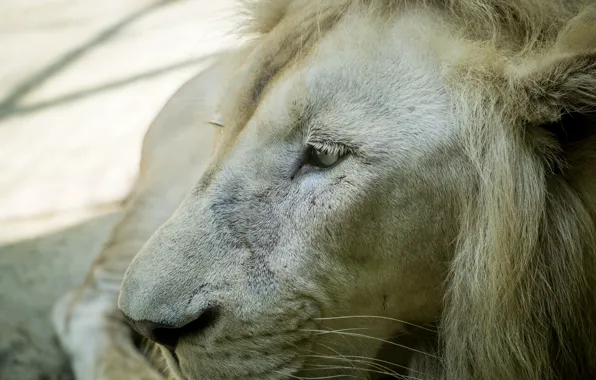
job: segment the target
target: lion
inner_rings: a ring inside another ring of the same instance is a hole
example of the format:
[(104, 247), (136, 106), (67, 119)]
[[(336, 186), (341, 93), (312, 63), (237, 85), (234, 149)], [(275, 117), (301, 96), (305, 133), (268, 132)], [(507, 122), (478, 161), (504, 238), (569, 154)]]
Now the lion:
[(125, 213), (83, 285), (63, 297), (54, 309), (54, 323), (78, 380), (160, 379), (166, 376), (181, 380), (377, 378), (468, 380), (596, 379), (596, 174), (596, 5), (587, 0), (325, 0), (254, 0), (245, 3), (249, 20), (242, 32), (248, 37), (242, 47), (218, 55), (211, 67), (188, 82), (161, 111), (145, 137), (139, 178)]

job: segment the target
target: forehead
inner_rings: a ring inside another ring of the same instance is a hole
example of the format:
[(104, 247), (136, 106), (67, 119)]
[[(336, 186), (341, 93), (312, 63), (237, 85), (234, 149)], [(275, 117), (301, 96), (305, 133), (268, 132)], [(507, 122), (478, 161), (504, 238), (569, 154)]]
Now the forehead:
[(259, 135), (287, 133), (288, 128), (302, 127), (335, 135), (350, 136), (356, 138), (366, 131), (367, 135), (397, 133), (405, 138), (422, 134), (439, 138), (450, 133), (446, 122), (449, 118), (447, 92), (441, 75), (440, 64), (435, 42), (429, 33), (434, 22), (417, 15), (404, 14), (389, 25), (379, 25), (363, 15), (347, 16), (332, 30), (298, 63), (288, 68), (271, 83), (249, 125)]

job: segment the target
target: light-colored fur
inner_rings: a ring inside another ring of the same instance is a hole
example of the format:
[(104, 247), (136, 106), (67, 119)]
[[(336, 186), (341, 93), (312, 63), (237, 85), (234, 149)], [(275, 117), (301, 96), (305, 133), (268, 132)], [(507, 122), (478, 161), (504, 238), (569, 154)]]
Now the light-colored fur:
[[(133, 344), (130, 330), (117, 308), (117, 299), (124, 271), (136, 253), (161, 223), (165, 221), (190, 189), (208, 161), (215, 138), (219, 133), (218, 129), (206, 122), (213, 116), (221, 77), (230, 71), (224, 62), (206, 70), (190, 80), (171, 98), (149, 128), (144, 140), (139, 176), (133, 191), (127, 200), (123, 216), (112, 232), (102, 251), (90, 271), (84, 284), (65, 295), (55, 306), (53, 320), (62, 345), (70, 356), (73, 369), (77, 379), (94, 379), (129, 380), (134, 373), (134, 379), (157, 379), (162, 378)], [(218, 61), (234, 62), (224, 52)]]
[[(117, 291), (105, 283), (117, 284), (126, 262), (160, 223), (164, 222), (130, 263), (120, 293), (119, 306), (128, 318), (181, 327), (210, 313), (211, 319), (182, 336), (173, 355), (164, 350), (173, 377), (191, 380), (360, 377), (382, 373), (421, 379), (583, 379), (596, 377), (596, 233), (596, 61), (596, 7), (589, 1), (536, 0), (362, 1), (248, 1), (250, 20), (244, 30), (255, 35), (243, 50), (226, 55), (188, 91), (205, 100), (183, 122), (176, 118), (179, 102), (166, 107), (145, 142), (144, 156), (149, 157), (129, 213), (115, 233), (114, 244), (128, 239), (128, 227), (144, 229), (134, 245), (110, 253), (109, 245), (93, 272), (113, 274), (111, 283), (95, 273), (85, 286), (59, 304), (55, 319), (64, 345), (71, 351), (79, 379), (158, 378), (133, 347), (113, 306), (98, 303), (104, 296), (113, 300)], [(185, 135), (203, 128), (218, 113), (224, 125), (209, 163), (187, 156), (202, 149), (199, 135)], [(321, 170), (308, 161), (308, 145), (331, 151), (345, 150), (346, 156), (334, 167)], [(91, 304), (104, 305), (90, 328), (83, 315)], [(107, 314), (119, 328), (115, 330), (101, 324)], [(91, 331), (93, 351), (81, 341)], [(169, 188), (179, 189), (173, 197), (164, 196)], [(96, 368), (112, 368), (110, 376)]]

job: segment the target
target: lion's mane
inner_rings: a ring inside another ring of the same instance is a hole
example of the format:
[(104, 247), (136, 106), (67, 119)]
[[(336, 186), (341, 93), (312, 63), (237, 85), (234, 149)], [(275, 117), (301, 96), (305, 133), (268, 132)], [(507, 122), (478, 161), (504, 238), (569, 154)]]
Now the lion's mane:
[[(453, 92), (453, 111), (465, 138), (462, 144), (476, 170), (477, 186), (462, 196), (462, 224), (449, 278), (436, 348), (440, 360), (425, 357), (415, 358), (418, 372), (455, 380), (588, 378), (596, 374), (596, 223), (596, 62), (596, 25), (594, 8), (585, 8), (589, 1), (541, 0), (439, 0), (282, 1), (244, 1), (250, 17), (243, 30), (257, 35), (261, 42), (254, 54), (261, 57), (243, 70), (237, 89), (247, 101), (234, 111), (239, 126), (250, 117), (269, 80), (287, 64), (306, 52), (334, 25), (348, 7), (356, 6), (387, 19), (408, 3), (424, 3), (430, 10), (442, 12), (456, 33), (477, 47), (465, 55), (459, 55), (447, 65), (446, 74)], [(292, 7), (312, 8), (307, 12), (294, 12), (302, 18), (292, 17)], [(275, 28), (286, 28), (286, 33), (267, 34)]]

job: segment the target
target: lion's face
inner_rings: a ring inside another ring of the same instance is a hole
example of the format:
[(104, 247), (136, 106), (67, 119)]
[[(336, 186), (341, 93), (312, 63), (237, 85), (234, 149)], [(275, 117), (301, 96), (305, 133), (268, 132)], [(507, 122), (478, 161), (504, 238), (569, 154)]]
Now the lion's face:
[[(171, 219), (159, 229), (131, 264), (123, 284), (119, 305), (128, 317), (183, 328), (174, 350), (177, 361), (171, 363), (180, 377), (188, 379), (289, 379), (291, 374), (308, 377), (348, 374), (363, 375), (346, 358), (375, 356), (382, 342), (404, 327), (400, 320), (419, 324), (435, 321), (441, 309), (442, 287), (456, 234), (456, 198), (467, 184), (449, 111), (449, 98), (435, 62), (421, 46), (425, 40), (415, 27), (380, 32), (364, 20), (353, 19), (331, 31), (309, 56), (281, 73), (268, 87), (254, 114), (239, 132), (224, 136), (213, 163)], [(346, 33), (349, 28), (360, 28), (358, 39)], [(367, 360), (356, 366), (364, 369)]]

